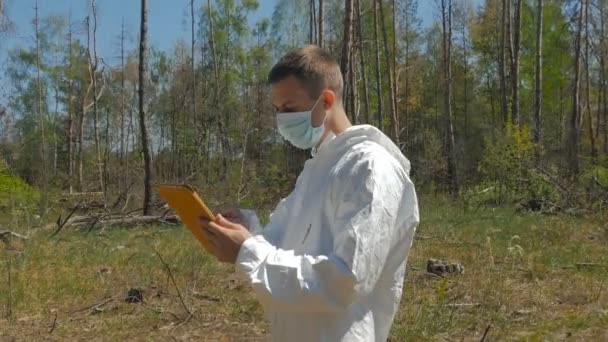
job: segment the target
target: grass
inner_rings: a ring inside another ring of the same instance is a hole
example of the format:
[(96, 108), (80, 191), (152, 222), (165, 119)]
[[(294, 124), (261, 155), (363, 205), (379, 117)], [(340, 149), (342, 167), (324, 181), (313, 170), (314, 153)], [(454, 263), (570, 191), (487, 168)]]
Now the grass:
[[(391, 335), (392, 341), (410, 340), (479, 341), (485, 332), (488, 340), (608, 340), (608, 232), (605, 217), (544, 216), (533, 214), (518, 214), (512, 209), (484, 209), (465, 211), (461, 208), (438, 199), (426, 198), (420, 206), (423, 217), (409, 259), (409, 267), (403, 299)], [(236, 279), (232, 266), (218, 264), (205, 254), (187, 230), (177, 227), (157, 226), (107, 230), (103, 232), (64, 231), (51, 240), (49, 231), (35, 232), (31, 239), (9, 251), (0, 244), (0, 339), (37, 340), (43, 339), (114, 340), (265, 340), (268, 330), (262, 311), (245, 284)], [(425, 272), (426, 262), (431, 257), (462, 263), (466, 267), (463, 275), (443, 278), (430, 276)], [(130, 288), (143, 288), (144, 304), (131, 304), (124, 301)], [(6, 319), (7, 303), (9, 257), (12, 277), (12, 316)], [(176, 288), (156, 252), (166, 261), (177, 284)], [(185, 301), (185, 309), (178, 296), (177, 289)]]

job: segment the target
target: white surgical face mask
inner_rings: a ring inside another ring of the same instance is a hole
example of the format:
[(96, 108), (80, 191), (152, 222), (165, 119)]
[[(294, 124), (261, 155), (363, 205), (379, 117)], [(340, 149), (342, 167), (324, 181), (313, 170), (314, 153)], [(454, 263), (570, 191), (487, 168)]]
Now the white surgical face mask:
[(318, 127), (312, 127), (312, 113), (319, 102), (320, 96), (309, 111), (299, 112), (277, 113), (276, 116), (278, 130), (283, 137), (296, 147), (302, 149), (309, 149), (314, 147), (319, 143), (324, 131), (324, 119), (322, 124)]

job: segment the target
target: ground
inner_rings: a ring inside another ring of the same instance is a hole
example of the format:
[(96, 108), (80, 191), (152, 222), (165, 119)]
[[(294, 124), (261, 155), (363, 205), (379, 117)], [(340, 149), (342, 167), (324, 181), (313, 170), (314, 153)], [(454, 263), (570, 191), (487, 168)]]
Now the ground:
[[(578, 217), (515, 212), (512, 208), (469, 209), (434, 198), (425, 198), (421, 204), (422, 220), (410, 256), (404, 296), (391, 333), (391, 341), (413, 340), (480, 341), (485, 333), (486, 341), (505, 340), (608, 340), (608, 220), (599, 214), (589, 214)], [(146, 340), (250, 341), (265, 340), (269, 332), (260, 308), (246, 285), (237, 279), (231, 266), (218, 264), (205, 253), (187, 230), (178, 226), (147, 226), (90, 231), (64, 231), (50, 239), (51, 231), (22, 229), (18, 232), (31, 234), (29, 241), (13, 243), (9, 251), (0, 241), (0, 341), (25, 340)], [(443, 277), (426, 274), (426, 264), (429, 257), (464, 264), (465, 274)], [(143, 303), (125, 302), (129, 289), (143, 289)], [(11, 318), (6, 318), (9, 307), (9, 267), (11, 276)]]

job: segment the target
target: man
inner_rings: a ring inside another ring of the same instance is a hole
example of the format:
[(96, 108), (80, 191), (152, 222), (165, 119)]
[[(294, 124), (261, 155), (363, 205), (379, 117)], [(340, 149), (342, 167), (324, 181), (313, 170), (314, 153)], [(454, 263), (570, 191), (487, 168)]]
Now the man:
[(369, 125), (351, 126), (342, 104), (343, 81), (339, 66), (326, 51), (313, 45), (288, 52), (272, 69), (269, 75), (278, 128), (283, 137), (298, 148), (312, 149), (313, 158), (307, 161), (292, 193), (280, 202), (270, 218), (269, 224), (263, 229), (252, 228), (250, 233), (242, 216), (235, 210), (220, 213), (216, 222), (203, 222), (203, 228), (213, 245), (212, 252), (219, 260), (236, 264), (237, 273), (250, 284), (269, 318), (273, 341), (386, 341), (401, 298), (407, 258), (419, 218), (415, 189), (408, 176), (410, 165), (398, 148), (379, 130)]

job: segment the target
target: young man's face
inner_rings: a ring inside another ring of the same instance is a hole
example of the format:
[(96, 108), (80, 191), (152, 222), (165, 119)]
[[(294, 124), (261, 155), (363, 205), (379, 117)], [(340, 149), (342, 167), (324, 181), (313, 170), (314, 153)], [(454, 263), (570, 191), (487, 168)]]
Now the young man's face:
[[(293, 76), (288, 76), (288, 77), (272, 84), (272, 97), (273, 105), (276, 111), (284, 113), (309, 111), (314, 105), (317, 99), (312, 97), (309, 92), (297, 78)], [(320, 126), (323, 122), (325, 114), (325, 101), (322, 94), (322, 96), (312, 113), (312, 125), (316, 127)]]

